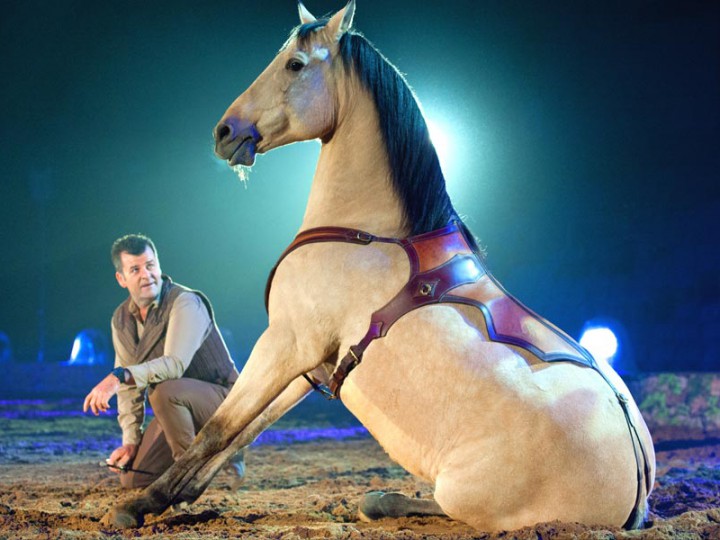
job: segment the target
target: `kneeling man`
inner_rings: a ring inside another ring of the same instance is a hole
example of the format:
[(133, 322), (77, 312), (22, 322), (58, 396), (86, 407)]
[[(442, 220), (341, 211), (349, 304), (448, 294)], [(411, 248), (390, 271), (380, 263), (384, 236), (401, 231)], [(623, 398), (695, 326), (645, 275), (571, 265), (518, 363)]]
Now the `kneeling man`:
[[(229, 392), (238, 374), (217, 326), (209, 300), (201, 293), (172, 282), (169, 276), (162, 274), (157, 251), (151, 239), (143, 235), (125, 235), (112, 244), (111, 255), (119, 285), (129, 291), (129, 298), (116, 309), (112, 318), (112, 338), (115, 351), (115, 369), (94, 387), (84, 400), (83, 411), (91, 410), (95, 415), (108, 410), (110, 398), (117, 393), (118, 420), (122, 431), (122, 445), (111, 453), (106, 463), (120, 472), (121, 485), (126, 488), (146, 487), (163, 473), (186, 449)], [(229, 469), (239, 482), (245, 471), (241, 452), (231, 460)], [(146, 397), (152, 407), (155, 417), (143, 433)]]

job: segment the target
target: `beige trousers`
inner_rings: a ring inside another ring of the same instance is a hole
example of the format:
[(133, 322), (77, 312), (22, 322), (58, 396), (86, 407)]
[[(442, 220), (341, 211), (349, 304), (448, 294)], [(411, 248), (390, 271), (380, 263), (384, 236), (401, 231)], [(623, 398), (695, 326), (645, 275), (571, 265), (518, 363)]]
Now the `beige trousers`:
[(148, 486), (173, 464), (191, 444), (197, 433), (212, 415), (230, 391), (224, 386), (189, 378), (162, 381), (149, 390), (148, 399), (153, 410), (155, 417), (149, 424), (142, 437), (137, 454), (131, 465), (133, 469), (150, 473), (130, 472), (120, 474), (121, 485), (125, 488), (142, 488)]

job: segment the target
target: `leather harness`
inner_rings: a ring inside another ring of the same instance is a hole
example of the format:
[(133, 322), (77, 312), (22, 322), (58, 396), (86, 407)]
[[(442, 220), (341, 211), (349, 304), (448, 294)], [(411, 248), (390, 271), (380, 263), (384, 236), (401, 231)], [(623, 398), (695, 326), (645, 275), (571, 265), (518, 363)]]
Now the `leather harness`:
[[(322, 227), (301, 231), (282, 254), (270, 273), (265, 289), (265, 302), (267, 310), (272, 281), (278, 267), (287, 255), (305, 244), (323, 242), (339, 242), (366, 245), (375, 242), (396, 244), (404, 249), (410, 264), (410, 277), (395, 297), (372, 315), (368, 330), (358, 344), (351, 346), (333, 372), (327, 389), (307, 374), (303, 375), (314, 388), (330, 399), (338, 399), (344, 379), (362, 360), (365, 351), (372, 341), (385, 336), (393, 324), (409, 311), (428, 305), (442, 303), (455, 303), (473, 306), (480, 310), (484, 318), (490, 340), (522, 348), (544, 362), (571, 361), (593, 369), (601, 376), (614, 392), (623, 411), (628, 425), (638, 468), (638, 487), (635, 505), (625, 525), (632, 524), (639, 509), (644, 474), (645, 482), (649, 481), (649, 470), (646, 452), (630, 414), (627, 397), (619, 392), (598, 366), (590, 353), (569, 336), (511, 296), (489, 272), (483, 263), (478, 247), (464, 225), (453, 219), (448, 225), (440, 229), (408, 238), (379, 237), (360, 230), (338, 227)], [(639, 465), (641, 453), (643, 466)]]

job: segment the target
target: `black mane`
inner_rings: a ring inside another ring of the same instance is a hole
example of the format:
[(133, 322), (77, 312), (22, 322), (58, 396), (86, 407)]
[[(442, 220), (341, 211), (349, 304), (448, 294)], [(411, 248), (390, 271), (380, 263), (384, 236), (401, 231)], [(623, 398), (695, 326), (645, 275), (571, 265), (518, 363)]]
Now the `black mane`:
[[(444, 178), (435, 149), (430, 139), (428, 129), (413, 92), (402, 75), (364, 36), (354, 31), (348, 31), (341, 38), (339, 43), (340, 53), (345, 69), (354, 71), (363, 85), (371, 93), (377, 107), (382, 135), (387, 151), (394, 188), (404, 207), (406, 223), (412, 235), (428, 232), (442, 227), (457, 216), (447, 193)], [(301, 43), (309, 41), (313, 31), (326, 25), (328, 20), (320, 20), (299, 26), (293, 33)]]

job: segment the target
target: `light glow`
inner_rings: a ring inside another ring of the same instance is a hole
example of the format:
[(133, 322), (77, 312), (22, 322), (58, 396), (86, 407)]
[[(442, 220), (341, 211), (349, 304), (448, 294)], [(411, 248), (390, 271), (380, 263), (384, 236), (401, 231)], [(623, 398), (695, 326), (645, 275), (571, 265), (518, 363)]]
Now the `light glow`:
[(103, 364), (107, 362), (109, 354), (109, 349), (107, 339), (103, 333), (95, 329), (84, 329), (78, 333), (73, 342), (70, 359), (63, 363), (63, 365), (90, 365)]
[(583, 333), (580, 339), (580, 344), (588, 350), (596, 360), (604, 360), (611, 363), (618, 350), (618, 340), (615, 334), (610, 328), (602, 326), (588, 327)]
[(452, 157), (451, 154), (452, 144), (447, 130), (437, 121), (426, 117), (426, 122), (431, 140), (437, 153), (442, 169), (445, 171), (449, 165)]

